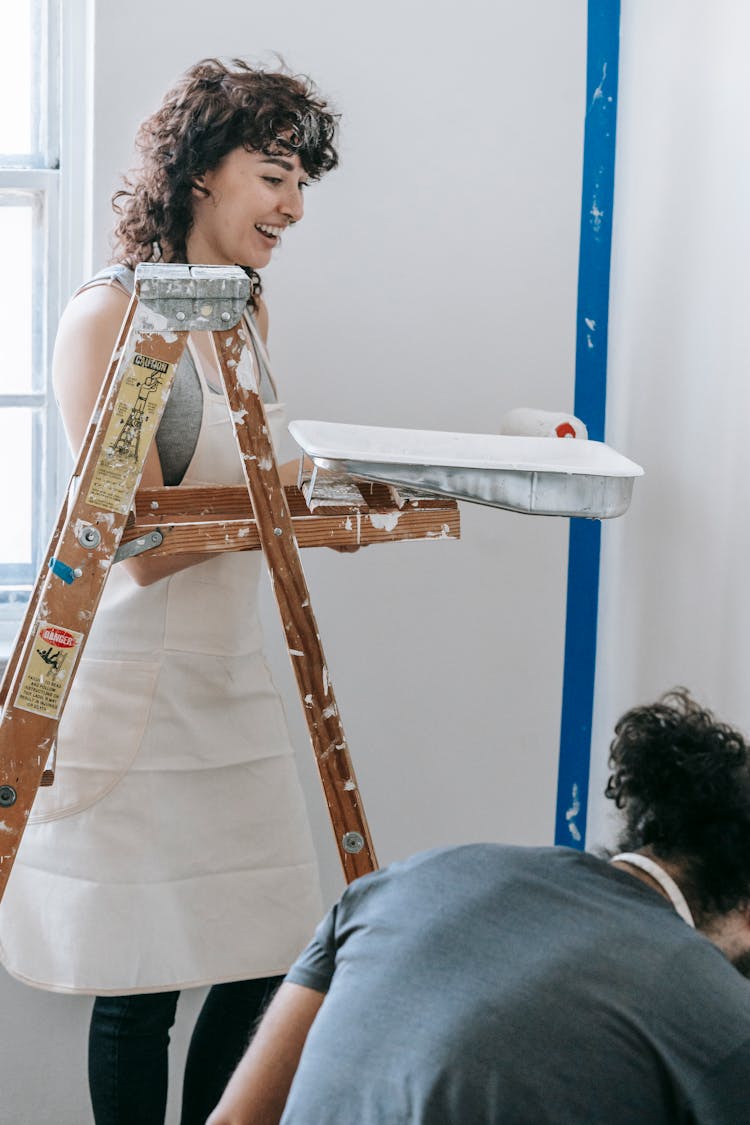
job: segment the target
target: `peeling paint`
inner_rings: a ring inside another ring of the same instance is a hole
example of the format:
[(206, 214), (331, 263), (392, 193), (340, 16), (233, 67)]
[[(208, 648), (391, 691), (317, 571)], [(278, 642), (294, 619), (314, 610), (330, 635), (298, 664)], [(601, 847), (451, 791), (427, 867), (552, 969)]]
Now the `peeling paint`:
[(372, 526), (377, 529), (381, 529), (390, 532), (395, 529), (401, 516), (401, 511), (396, 511), (384, 513), (370, 513), (370, 521)]
[(565, 816), (568, 823), (568, 829), (570, 834), (574, 841), (580, 842), (582, 838), (581, 833), (575, 821), (575, 819), (580, 811), (581, 807), (579, 797), (579, 791), (578, 786), (575, 782), (572, 787), (571, 796), (571, 805), (566, 811)]
[(237, 364), (237, 368), (236, 372), (238, 383), (245, 389), (257, 393), (255, 373), (250, 355), (247, 350), (243, 350), (242, 354)]
[(602, 67), (602, 74), (600, 82), (593, 92), (591, 103), (589, 107), (589, 112), (597, 101), (603, 97), (603, 89), (607, 75), (607, 63), (605, 61)]

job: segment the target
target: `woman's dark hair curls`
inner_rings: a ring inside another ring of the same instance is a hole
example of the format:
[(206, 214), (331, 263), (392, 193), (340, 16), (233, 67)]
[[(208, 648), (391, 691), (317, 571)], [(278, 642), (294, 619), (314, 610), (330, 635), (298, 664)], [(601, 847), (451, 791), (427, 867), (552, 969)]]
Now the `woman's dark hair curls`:
[(717, 720), (711, 712), (700, 707), (683, 687), (665, 694), (657, 703), (630, 709), (617, 723), (608, 761), (613, 771), (605, 792), (624, 813), (626, 826), (618, 842), (621, 851), (649, 847), (657, 857), (678, 860), (683, 866), (695, 905), (707, 915), (724, 913), (750, 902), (750, 751), (742, 734)]
[(215, 168), (230, 151), (240, 147), (273, 155), (296, 154), (309, 177), (315, 180), (339, 163), (335, 145), (337, 120), (308, 78), (253, 68), (239, 58), (226, 65), (218, 59), (206, 59), (192, 66), (167, 94), (160, 108), (141, 125), (135, 141), (142, 163), (113, 198), (114, 209), (120, 217), (114, 232), (115, 258), (134, 269), (138, 262), (163, 260), (180, 262), (186, 260), (186, 241), (192, 222), (192, 190), (198, 177)]

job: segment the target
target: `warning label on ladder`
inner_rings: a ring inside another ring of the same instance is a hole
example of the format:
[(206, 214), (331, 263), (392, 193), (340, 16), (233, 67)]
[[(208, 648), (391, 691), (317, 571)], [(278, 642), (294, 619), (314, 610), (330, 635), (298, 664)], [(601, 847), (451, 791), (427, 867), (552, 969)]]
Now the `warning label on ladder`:
[(174, 376), (174, 364), (136, 353), (121, 383), (87, 498), (88, 503), (119, 514), (128, 514), (150, 442)]
[(36, 714), (58, 719), (67, 686), (78, 657), (83, 637), (82, 633), (46, 623), (38, 629), (15, 702), (16, 707)]

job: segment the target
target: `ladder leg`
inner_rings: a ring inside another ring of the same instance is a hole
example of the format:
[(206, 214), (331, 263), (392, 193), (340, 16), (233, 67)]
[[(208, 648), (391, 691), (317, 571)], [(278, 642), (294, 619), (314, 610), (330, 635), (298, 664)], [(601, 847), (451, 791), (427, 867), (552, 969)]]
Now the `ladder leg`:
[(4, 890), (42, 775), (107, 576), (129, 514), (146, 455), (167, 400), (176, 368), (186, 343), (187, 332), (155, 332), (152, 319), (132, 302), (51, 540), (54, 553), (45, 558), (3, 684), (4, 706), (0, 720), (0, 897)]
[(242, 329), (213, 332), (213, 336), (258, 531), (285, 632), (286, 640), (345, 876), (348, 881), (376, 869), (377, 862), (311, 604), (284, 490), (281, 483), (265, 413)]

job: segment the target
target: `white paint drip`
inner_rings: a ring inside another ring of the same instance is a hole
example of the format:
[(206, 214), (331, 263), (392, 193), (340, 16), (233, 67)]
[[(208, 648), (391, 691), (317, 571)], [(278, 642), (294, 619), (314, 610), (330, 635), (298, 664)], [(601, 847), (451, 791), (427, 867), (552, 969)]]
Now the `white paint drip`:
[(435, 531), (427, 533), (426, 538), (447, 539), (451, 537), (450, 531), (450, 527), (447, 523), (442, 524), (439, 532)]
[(0, 821), (0, 832), (13, 833), (13, 828), (7, 825), (4, 821)]
[(253, 364), (249, 353), (246, 348), (242, 353), (237, 365), (237, 377), (239, 384), (245, 389), (257, 393), (257, 384)]
[(304, 652), (294, 649), (290, 649), (289, 652), (290, 656), (299, 657), (304, 657)]
[(313, 701), (313, 698), (312, 694), (307, 694), (304, 698), (304, 702), (306, 706), (311, 706)]
[(237, 532), (237, 538), (243, 538), (248, 537), (250, 533), (250, 528), (240, 528)]
[(111, 512), (96, 512), (96, 523), (104, 524), (108, 530), (111, 530), (114, 524), (115, 514)]
[(351, 531), (353, 526), (352, 522), (351, 517), (347, 517), (346, 521), (345, 522), (345, 528), (347, 531)]
[(323, 714), (323, 718), (329, 718), (337, 714), (337, 708), (334, 702), (324, 709)]
[(599, 85), (595, 88), (589, 110), (592, 108), (595, 102), (603, 97), (603, 89), (607, 75), (607, 63), (603, 63), (601, 79)]
[(271, 469), (273, 464), (273, 458), (266, 457), (259, 461), (259, 467), (263, 472), (267, 471)]
[(377, 529), (381, 529), (390, 532), (394, 530), (398, 524), (401, 514), (399, 511), (384, 513), (370, 513), (370, 521), (372, 526)]
[(243, 407), (239, 410), (235, 411), (231, 411), (231, 417), (234, 423), (238, 425), (242, 423), (247, 416), (247, 412)]
[(344, 789), (346, 791), (353, 791), (357, 789), (356, 783), (350, 779), (345, 782)]
[(584, 321), (589, 330), (593, 332), (596, 328), (596, 320), (588, 318), (584, 318)]
[(322, 671), (322, 675), (323, 691), (324, 695), (328, 695), (329, 689), (329, 679), (327, 667), (324, 664)]
[(582, 837), (579, 829), (575, 822), (575, 818), (580, 811), (581, 805), (580, 805), (578, 785), (575, 782), (572, 787), (572, 799), (571, 806), (567, 809), (565, 814), (570, 834), (574, 841), (580, 842)]

